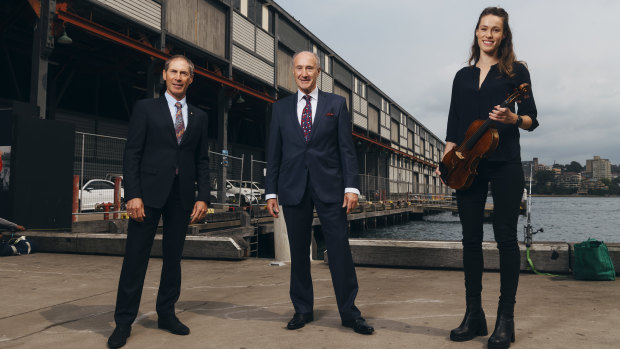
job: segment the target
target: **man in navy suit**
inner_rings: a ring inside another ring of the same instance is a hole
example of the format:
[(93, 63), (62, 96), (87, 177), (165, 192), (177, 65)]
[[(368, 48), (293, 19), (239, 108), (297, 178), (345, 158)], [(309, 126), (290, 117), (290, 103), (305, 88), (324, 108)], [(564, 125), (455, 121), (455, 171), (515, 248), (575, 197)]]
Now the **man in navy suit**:
[[(130, 121), (124, 156), (124, 189), (129, 219), (125, 255), (119, 282), (115, 315), (116, 328), (108, 341), (109, 348), (119, 348), (124, 346), (131, 331), (131, 326), (137, 315), (151, 248), (159, 221), (163, 217), (163, 238), (162, 243), (163, 263), (156, 307), (158, 318), (158, 327), (178, 335), (189, 335), (189, 329), (176, 318), (174, 306), (180, 295), (181, 277), (181, 257), (188, 224), (203, 220), (206, 214), (209, 191), (209, 169), (207, 131), (208, 118), (206, 113), (186, 103), (186, 92), (193, 80), (194, 66), (188, 58), (177, 54), (166, 61), (163, 77), (166, 83), (166, 91), (163, 97), (138, 101), (135, 106)], [(195, 182), (198, 186), (198, 197), (195, 196)]]
[(288, 234), (291, 258), (290, 296), (296, 313), (286, 327), (291, 330), (300, 328), (313, 320), (313, 290), (310, 267), (309, 250), (314, 207), (320, 219), (329, 257), (329, 265), (342, 325), (353, 328), (356, 333), (372, 334), (375, 329), (366, 323), (354, 302), (359, 288), (348, 241), (346, 215), (357, 206), (359, 192), (358, 165), (351, 133), (351, 120), (344, 97), (317, 90), (316, 83), (321, 70), (318, 56), (311, 52), (304, 51), (296, 54), (293, 60), (293, 69), (298, 92), (274, 103), (268, 147), (268, 158), (266, 182), (267, 206), (271, 215), (278, 218), (278, 201), (282, 205)]

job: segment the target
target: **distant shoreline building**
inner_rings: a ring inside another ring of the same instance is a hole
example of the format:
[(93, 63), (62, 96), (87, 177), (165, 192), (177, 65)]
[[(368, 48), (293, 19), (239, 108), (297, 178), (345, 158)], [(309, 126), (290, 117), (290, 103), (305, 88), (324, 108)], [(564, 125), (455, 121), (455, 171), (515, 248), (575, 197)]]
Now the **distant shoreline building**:
[(595, 180), (608, 179), (612, 179), (611, 172), (611, 164), (609, 159), (601, 159), (600, 156), (594, 156), (594, 158), (586, 160), (586, 169), (587, 177)]

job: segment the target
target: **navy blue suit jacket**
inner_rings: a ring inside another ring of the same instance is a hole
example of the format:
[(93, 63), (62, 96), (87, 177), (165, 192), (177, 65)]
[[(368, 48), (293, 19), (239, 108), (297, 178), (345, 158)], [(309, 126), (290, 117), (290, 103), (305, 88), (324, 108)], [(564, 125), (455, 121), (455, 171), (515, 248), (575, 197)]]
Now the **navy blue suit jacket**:
[[(207, 132), (208, 118), (205, 112), (193, 106), (188, 104), (188, 124), (180, 144), (177, 143), (173, 120), (165, 96), (155, 99), (147, 99), (138, 101), (134, 107), (129, 126), (128, 137), (125, 148), (123, 166), (125, 199), (142, 198), (144, 205), (149, 207), (160, 208), (165, 205), (174, 181), (177, 167), (178, 171), (179, 188), (183, 209), (188, 210), (192, 208), (196, 199), (202, 201), (208, 202), (209, 194), (209, 168)], [(195, 196), (195, 182), (198, 186), (198, 197)]]
[(276, 193), (281, 205), (295, 205), (301, 202), (308, 179), (319, 199), (325, 203), (343, 202), (345, 188), (359, 188), (358, 165), (355, 148), (352, 139), (351, 119), (344, 98), (334, 94), (319, 91), (316, 110), (313, 114), (313, 120), (309, 142), (305, 141), (297, 114), (297, 93), (278, 101), (273, 105), (267, 156), (266, 194)]

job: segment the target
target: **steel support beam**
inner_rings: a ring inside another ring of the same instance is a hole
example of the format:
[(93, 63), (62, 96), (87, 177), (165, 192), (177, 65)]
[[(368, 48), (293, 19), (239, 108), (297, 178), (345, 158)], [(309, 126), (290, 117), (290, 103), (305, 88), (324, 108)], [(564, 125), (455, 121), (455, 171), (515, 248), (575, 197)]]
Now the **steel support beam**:
[[(84, 18), (72, 13), (59, 9), (58, 12), (58, 18), (61, 20), (83, 29), (93, 34), (128, 47), (151, 56), (166, 61), (171, 55), (124, 35)], [(195, 73), (204, 77), (245, 93), (270, 103), (274, 103), (275, 99), (263, 92), (255, 90), (240, 83), (218, 75), (202, 67), (195, 66)]]
[(31, 69), (30, 104), (39, 107), (39, 118), (46, 119), (47, 90), (48, 78), (48, 58), (54, 48), (53, 23), (56, 10), (56, 0), (41, 0), (41, 6), (40, 17), (36, 22), (34, 30)]

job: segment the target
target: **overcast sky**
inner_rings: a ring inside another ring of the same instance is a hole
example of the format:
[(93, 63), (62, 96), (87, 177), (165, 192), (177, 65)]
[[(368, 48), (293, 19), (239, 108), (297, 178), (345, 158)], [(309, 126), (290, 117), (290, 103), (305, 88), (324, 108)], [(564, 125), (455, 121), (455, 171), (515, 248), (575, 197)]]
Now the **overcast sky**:
[(517, 0), (504, 1), (452, 0), (419, 1), (415, 0), (275, 0), (278, 4), (362, 74), (443, 140), (445, 135), (452, 80), (456, 71), (466, 64), (476, 22), (482, 9), (488, 6), (500, 6), (508, 11), (517, 59), (526, 61), (529, 67), (540, 125), (534, 132), (521, 131), (522, 160), (538, 157), (543, 164), (579, 162), (583, 165), (596, 154), (620, 165), (620, 37), (620, 1), (604, 0), (583, 1)]

